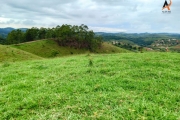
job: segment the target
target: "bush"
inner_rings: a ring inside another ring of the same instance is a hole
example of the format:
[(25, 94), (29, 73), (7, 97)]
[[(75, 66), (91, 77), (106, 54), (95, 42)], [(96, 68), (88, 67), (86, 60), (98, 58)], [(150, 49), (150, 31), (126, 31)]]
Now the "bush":
[(51, 56), (49, 57), (56, 57), (59, 53), (59, 52), (54, 50), (54, 51), (51, 52)]

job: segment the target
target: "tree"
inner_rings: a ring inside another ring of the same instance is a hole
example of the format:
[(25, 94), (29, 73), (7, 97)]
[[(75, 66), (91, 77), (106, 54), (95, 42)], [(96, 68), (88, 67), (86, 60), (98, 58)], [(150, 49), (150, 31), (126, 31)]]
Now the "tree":
[(6, 43), (6, 39), (4, 38), (0, 35), (0, 44), (5, 44)]
[(83, 24), (79, 26), (74, 25), (74, 26), (69, 25), (65, 24), (66, 25), (58, 26), (56, 28), (56, 39), (55, 39), (58, 43), (59, 45), (63, 46), (67, 46), (76, 48), (80, 49), (81, 48), (85, 48), (90, 50), (91, 51), (92, 51), (98, 47), (99, 47), (102, 41), (102, 38), (98, 37), (95, 37), (95, 33), (91, 30), (88, 30), (88, 26), (87, 26)]
[(38, 39), (45, 39), (47, 31), (47, 29), (42, 27), (38, 30)]
[(26, 41), (32, 41), (38, 39), (38, 33), (39, 29), (35, 27), (31, 27), (33, 28), (27, 30), (25, 34), (25, 37)]
[(7, 44), (16, 44), (21, 43), (25, 41), (24, 34), (25, 33), (18, 29), (16, 30), (14, 30), (9, 33), (7, 37)]
[(55, 32), (55, 28), (50, 29), (49, 27), (46, 31), (46, 35), (45, 38), (55, 39), (54, 38), (56, 37)]
[(88, 26), (83, 24), (79, 26), (75, 25), (74, 26), (65, 24), (61, 25), (63, 26), (59, 26), (59, 25), (54, 28), (44, 28), (42, 27), (39, 29), (35, 27), (33, 27), (30, 29), (26, 30), (26, 31), (24, 34), (23, 32), (19, 30), (15, 30), (10, 33), (7, 38), (8, 44), (15, 44), (23, 42), (36, 40), (39, 39), (43, 39), (48, 38), (54, 40), (61, 46), (65, 46), (72, 47), (78, 49), (82, 49), (80, 48), (91, 50), (89, 51), (93, 51), (96, 49), (101, 46), (102, 41), (102, 37), (96, 36), (95, 37), (95, 33), (91, 30), (89, 30)]

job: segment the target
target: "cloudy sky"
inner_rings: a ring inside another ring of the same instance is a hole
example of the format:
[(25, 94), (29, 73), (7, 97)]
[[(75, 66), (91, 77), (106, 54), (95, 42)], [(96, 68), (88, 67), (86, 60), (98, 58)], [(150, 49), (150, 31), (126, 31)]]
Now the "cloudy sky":
[[(137, 33), (148, 32), (152, 33), (159, 32), (180, 33), (180, 0), (172, 0), (171, 12), (170, 14), (162, 13), (162, 7), (165, 0), (1, 0), (0, 3), (1, 7), (0, 8), (0, 28), (9, 27), (19, 28), (42, 27), (55, 27), (58, 25), (66, 24), (77, 25), (83, 24), (88, 25), (89, 28), (97, 32), (118, 32)], [(169, 3), (169, 0), (166, 1)]]

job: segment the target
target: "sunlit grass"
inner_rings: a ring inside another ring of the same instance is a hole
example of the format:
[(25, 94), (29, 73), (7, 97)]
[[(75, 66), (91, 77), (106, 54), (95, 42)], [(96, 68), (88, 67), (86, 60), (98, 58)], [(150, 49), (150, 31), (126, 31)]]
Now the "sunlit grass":
[(42, 58), (30, 53), (14, 48), (13, 48), (9, 46), (4, 45), (0, 45), (0, 63), (3, 62), (7, 63), (8, 62), (13, 62), (25, 60), (41, 59), (42, 59)]
[(51, 120), (62, 119), (122, 119), (128, 120), (131, 119), (141, 119), (176, 120), (180, 119), (180, 73), (179, 75), (180, 67), (179, 68), (180, 59), (179, 54), (175, 53), (127, 53), (125, 54), (107, 54), (96, 55), (92, 54), (88, 55), (82, 55), (67, 57), (45, 60), (27, 61), (7, 64), (1, 63), (0, 66), (0, 119), (53, 119)]

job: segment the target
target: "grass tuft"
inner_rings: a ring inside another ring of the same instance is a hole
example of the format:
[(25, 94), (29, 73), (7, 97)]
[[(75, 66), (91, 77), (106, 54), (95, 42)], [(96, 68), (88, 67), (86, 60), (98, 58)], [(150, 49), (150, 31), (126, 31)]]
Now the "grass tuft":
[(93, 62), (92, 58), (89, 58), (89, 65), (90, 67), (93, 66)]
[(2, 67), (9, 67), (10, 65), (10, 63), (6, 62), (2, 64)]

